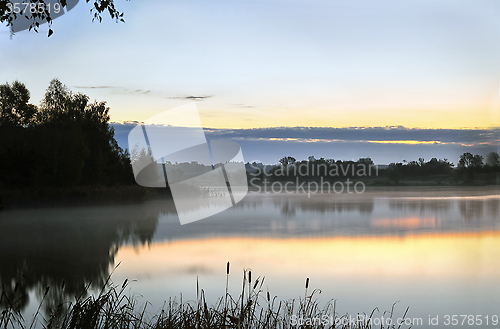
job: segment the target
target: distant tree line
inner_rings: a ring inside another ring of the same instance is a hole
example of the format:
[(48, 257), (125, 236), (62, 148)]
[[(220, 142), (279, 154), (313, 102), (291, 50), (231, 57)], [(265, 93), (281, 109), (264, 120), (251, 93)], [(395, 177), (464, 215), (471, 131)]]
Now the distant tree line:
[(390, 163), (387, 173), (392, 180), (397, 182), (402, 178), (435, 175), (452, 175), (455, 180), (461, 179), (467, 181), (472, 181), (474, 178), (474, 174), (487, 174), (500, 172), (500, 155), (496, 152), (491, 152), (487, 155), (485, 163), (483, 158), (480, 154), (473, 155), (472, 153), (466, 152), (461, 155), (456, 167), (446, 159), (440, 160), (433, 158), (427, 162), (422, 158), (417, 161), (398, 163)]
[(23, 83), (16, 81), (11, 84), (7, 83), (0, 86), (0, 187), (56, 186), (60, 187), (84, 185), (107, 185), (130, 184), (134, 182), (128, 153), (119, 147), (114, 137), (114, 131), (109, 122), (109, 109), (104, 102), (91, 102), (86, 94), (72, 92), (58, 80), (54, 79), (50, 83), (39, 106), (29, 104), (30, 92)]
[(403, 160), (403, 163), (390, 163), (388, 167), (384, 173), (392, 180), (397, 183), (400, 179), (405, 178), (411, 177), (412, 178), (420, 176), (441, 175), (448, 175), (452, 173), (454, 164), (448, 161), (446, 158), (441, 160), (442, 159), (433, 158), (427, 162), (422, 158), (417, 161), (409, 161)]
[(274, 180), (288, 180), (292, 178), (299, 178), (299, 180), (304, 180), (322, 178), (326, 181), (334, 181), (343, 178), (378, 176), (378, 170), (371, 158), (361, 158), (356, 161), (349, 160), (347, 161), (321, 158), (317, 159), (313, 156), (309, 156), (307, 160), (297, 161), (293, 156), (287, 156), (280, 159), (278, 164), (274, 165), (265, 165), (254, 163), (246, 165), (247, 170), (250, 174), (251, 178), (268, 178)]
[[(39, 106), (30, 103), (30, 92), (23, 83), (17, 81), (0, 85), (0, 187), (15, 188), (42, 186), (70, 187), (75, 186), (105, 186), (135, 184), (128, 152), (120, 148), (114, 137), (114, 131), (109, 122), (109, 110), (105, 102), (91, 101), (87, 95), (71, 91), (57, 79), (52, 79)], [(472, 181), (477, 174), (500, 173), (500, 157), (498, 153), (492, 152), (487, 155), (486, 160), (480, 155), (465, 153), (461, 155), (456, 167), (446, 159), (439, 160), (434, 158), (427, 162), (422, 158), (417, 161), (392, 163), (386, 168), (377, 168), (371, 158), (361, 158), (356, 161), (347, 161), (310, 157), (306, 160), (297, 161), (293, 156), (287, 156), (280, 159), (279, 164), (265, 167), (261, 164), (247, 164), (247, 169), (253, 176), (270, 177), (275, 180), (286, 180), (292, 177), (311, 179), (321, 177), (332, 180), (381, 176), (398, 183), (401, 179), (435, 175), (448, 176), (466, 181)], [(135, 160), (152, 155), (136, 153)]]
[(486, 160), (480, 155), (475, 155), (467, 152), (461, 155), (456, 167), (447, 159), (432, 158), (429, 162), (422, 158), (417, 161), (407, 161), (391, 163), (387, 166), (377, 167), (370, 158), (361, 158), (356, 161), (348, 160), (347, 161), (321, 158), (317, 159), (313, 156), (309, 156), (307, 160), (299, 161), (291, 156), (286, 156), (280, 159), (278, 164), (269, 166), (255, 163), (247, 163), (247, 170), (249, 174), (249, 179), (257, 177), (261, 179), (266, 178), (273, 181), (294, 179), (305, 180), (316, 180), (321, 177), (325, 181), (333, 181), (351, 178), (374, 178), (379, 177), (387, 179), (394, 183), (399, 183), (403, 180), (408, 180), (421, 178), (446, 177), (455, 182), (459, 180), (470, 182), (474, 180), (475, 174), (481, 174), (486, 175), (486, 179), (495, 179), (492, 183), (496, 182), (496, 175), (487, 175), (500, 172), (500, 155), (496, 152), (492, 152), (487, 155)]

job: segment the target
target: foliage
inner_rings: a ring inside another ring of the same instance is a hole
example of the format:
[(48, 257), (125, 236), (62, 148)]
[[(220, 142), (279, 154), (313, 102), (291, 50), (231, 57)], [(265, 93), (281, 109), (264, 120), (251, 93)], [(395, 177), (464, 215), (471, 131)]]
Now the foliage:
[(295, 158), (290, 156), (287, 156), (282, 158), (278, 161), (284, 166), (287, 166), (296, 162), (296, 160)]
[(419, 161), (412, 161), (408, 162), (404, 160), (403, 163), (391, 163), (388, 168), (388, 174), (390, 179), (397, 183), (404, 177), (412, 177), (432, 175), (446, 175), (450, 174), (452, 170), (453, 164), (448, 161), (448, 159), (441, 159), (433, 158), (426, 163), (424, 158), (419, 158)]
[[(22, 84), (15, 82), (12, 86), (23, 91), (20, 103), (10, 102), (2, 103), (0, 117), (5, 119), (1, 122), (0, 141), (0, 155), (3, 160), (0, 164), (0, 182), (12, 187), (35, 186), (115, 185), (133, 182), (130, 161), (127, 153), (119, 147), (114, 137), (114, 130), (109, 124), (109, 109), (104, 101), (89, 103), (89, 96), (82, 94), (74, 94), (58, 80), (54, 78), (51, 82), (39, 107), (28, 104), (29, 93)], [(0, 99), (9, 99), (11, 92), (6, 84), (0, 90)], [(26, 108), (27, 103), (30, 110), (18, 110)], [(16, 107), (18, 103), (23, 105)]]
[[(370, 184), (376, 185), (399, 184), (422, 185), (426, 184), (435, 185), (449, 184), (453, 185), (462, 184), (494, 184), (498, 181), (497, 176), (500, 171), (500, 157), (497, 152), (492, 152), (487, 155), (485, 164), (481, 155), (477, 154), (465, 153), (461, 155), (456, 167), (447, 158), (441, 159), (433, 158), (427, 162), (424, 158), (419, 158), (418, 161), (406, 161), (391, 163), (387, 166), (376, 166), (371, 158), (361, 158), (356, 161), (348, 160), (336, 160), (332, 158), (321, 158), (317, 159), (313, 156), (309, 156), (307, 160), (297, 161), (293, 156), (286, 156), (281, 158), (278, 165), (271, 166), (255, 163), (247, 163), (248, 180), (250, 184), (255, 184), (276, 181), (305, 182), (305, 181), (326, 182), (342, 181), (353, 178), (360, 180), (370, 180)], [(482, 174), (478, 179), (474, 179), (474, 173)]]
[(14, 81), (11, 86), (7, 83), (0, 85), (0, 125), (4, 126), (9, 125), (15, 126), (22, 125), (28, 125), (32, 123), (34, 119), (37, 110), (35, 105), (29, 104), (30, 93), (24, 84), (18, 81)]
[(141, 185), (146, 186), (157, 186), (158, 182), (164, 182), (165, 178), (159, 175), (163, 170), (163, 166), (154, 159), (151, 149), (149, 147), (146, 151), (145, 147), (140, 149), (136, 146), (132, 148), (131, 155), (131, 162), (135, 172), (140, 172), (136, 177), (136, 181)]
[(371, 158), (361, 158), (356, 161), (346, 161), (321, 158), (317, 159), (313, 156), (309, 156), (307, 160), (297, 161), (293, 156), (287, 156), (280, 159), (278, 165), (269, 167), (262, 165), (260, 167), (255, 163), (251, 165), (249, 163), (247, 169), (253, 170), (257, 169), (256, 172), (252, 172), (251, 178), (260, 178), (261, 182), (263, 179), (280, 180), (288, 180), (297, 178), (300, 181), (304, 181), (321, 178), (325, 181), (333, 181), (339, 179), (370, 176), (372, 174), (376, 174), (377, 169)]
[[(11, 10), (12, 6), (15, 2), (11, 0), (0, 0), (0, 23), (4, 24), (8, 27), (12, 26), (17, 17), (27, 17), (30, 22), (29, 30), (32, 30), (38, 33), (38, 29), (41, 24), (48, 23), (49, 27), (48, 36), (52, 35), (53, 31), (50, 28), (52, 22), (55, 17), (53, 13), (51, 13), (50, 6), (44, 5), (49, 3), (47, 0), (35, 0), (23, 1), (23, 3), (28, 3), (34, 8), (42, 8), (39, 10), (30, 11), (28, 17), (28, 13), (24, 12), (24, 6), (21, 8), (23, 12), (16, 13), (15, 11)], [(124, 22), (123, 13), (117, 10), (114, 3), (114, 0), (95, 0), (92, 2), (89, 0), (85, 0), (86, 4), (90, 2), (93, 4), (90, 11), (93, 16), (92, 21), (97, 20), (101, 23), (103, 13), (107, 12), (111, 18), (118, 22)], [(61, 7), (67, 10), (77, 4), (77, 0), (59, 0)]]
[(496, 167), (500, 166), (500, 156), (498, 153), (494, 152), (491, 152), (487, 155), (486, 160), (486, 165), (490, 166), (491, 167)]
[(472, 155), (471, 153), (467, 152), (460, 156), (460, 159), (458, 165), (459, 168), (479, 168), (483, 166), (483, 157), (480, 155)]

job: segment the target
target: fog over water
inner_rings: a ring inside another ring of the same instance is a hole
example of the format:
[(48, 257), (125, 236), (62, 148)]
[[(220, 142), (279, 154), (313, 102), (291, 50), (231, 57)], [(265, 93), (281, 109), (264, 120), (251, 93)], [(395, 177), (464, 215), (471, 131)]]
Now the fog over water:
[[(165, 301), (182, 293), (185, 300), (195, 300), (197, 277), (211, 304), (225, 293), (225, 262), (231, 262), (230, 293), (239, 294), (243, 269), (251, 269), (255, 277), (266, 276), (264, 288), (280, 299), (303, 297), (305, 278), (310, 277), (311, 287), (323, 290), (317, 297), (323, 304), (334, 297), (340, 313), (370, 312), (374, 307), (389, 311), (394, 302), (399, 301), (396, 310), (402, 314), (409, 305), (409, 315), (427, 319), (429, 315), (460, 314), (495, 314), (500, 308), (498, 278), (500, 271), (500, 196), (498, 188), (408, 188), (404, 190), (392, 188), (371, 189), (360, 195), (334, 194), (301, 195), (249, 193), (242, 202), (224, 212), (197, 222), (180, 226), (172, 200), (157, 199), (136, 205), (73, 207), (33, 209), (13, 209), (0, 212), (0, 282), (3, 291), (12, 292), (12, 282), (21, 282), (21, 292), (29, 297), (22, 300), (24, 313), (34, 312), (47, 285), (53, 287), (43, 309), (53, 308), (63, 298), (68, 298), (88, 284), (97, 289), (118, 263), (121, 263), (111, 277), (118, 285), (126, 279), (132, 280), (129, 291), (139, 297), (139, 304), (150, 300), (152, 313), (159, 310)], [(64, 291), (58, 288), (63, 279), (67, 283)]]

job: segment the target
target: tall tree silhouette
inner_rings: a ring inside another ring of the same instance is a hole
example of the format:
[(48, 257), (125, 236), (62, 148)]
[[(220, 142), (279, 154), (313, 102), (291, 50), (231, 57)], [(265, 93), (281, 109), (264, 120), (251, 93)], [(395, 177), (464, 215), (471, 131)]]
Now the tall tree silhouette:
[(492, 167), (496, 167), (500, 166), (500, 155), (496, 152), (491, 152), (487, 155), (486, 159), (486, 163), (487, 165)]
[[(1, 123), (3, 128), (0, 132), (0, 154), (4, 160), (0, 164), (0, 181), (7, 185), (19, 187), (31, 185), (58, 186), (123, 184), (133, 182), (129, 158), (126, 152), (119, 147), (114, 137), (114, 130), (109, 124), (109, 109), (104, 101), (89, 103), (89, 96), (80, 93), (74, 94), (59, 80), (55, 79), (50, 82), (44, 97), (36, 114), (31, 111), (19, 111), (10, 103), (6, 103), (6, 109), (1, 113), (18, 113), (18, 121), (7, 120), (7, 124)], [(28, 126), (20, 124), (30, 122)], [(23, 104), (28, 103), (23, 97)], [(13, 116), (4, 115), (8, 119)], [(29, 94), (26, 89), (24, 95)]]
[(14, 81), (11, 86), (7, 83), (0, 86), (0, 125), (3, 126), (10, 125), (15, 126), (24, 125), (28, 125), (32, 123), (37, 111), (36, 105), (30, 104), (29, 105), (30, 93), (24, 84), (18, 81)]

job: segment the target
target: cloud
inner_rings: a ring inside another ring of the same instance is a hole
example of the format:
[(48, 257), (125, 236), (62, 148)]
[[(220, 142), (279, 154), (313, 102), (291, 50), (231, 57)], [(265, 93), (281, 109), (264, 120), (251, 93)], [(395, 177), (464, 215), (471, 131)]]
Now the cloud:
[(170, 99), (182, 99), (189, 100), (200, 101), (209, 98), (213, 97), (213, 95), (194, 96), (191, 95), (189, 96), (181, 96), (167, 97)]
[[(482, 129), (459, 130), (455, 129), (414, 129), (398, 126), (394, 127), (374, 127), (362, 128), (358, 127), (342, 128), (294, 127), (259, 128), (249, 129), (204, 129), (207, 139), (228, 139), (237, 141), (242, 147), (245, 161), (256, 161), (270, 164), (275, 163), (283, 156), (291, 155), (299, 159), (306, 159), (311, 156), (349, 160), (356, 160), (362, 157), (370, 157), (378, 164), (387, 164), (404, 160), (416, 160), (421, 157), (428, 159), (435, 157), (439, 159), (446, 158), (454, 162), (458, 161), (459, 156), (464, 152), (485, 155), (493, 151), (498, 152), (500, 142), (499, 129), (486, 130)], [(121, 147), (128, 148), (128, 133), (139, 122), (126, 122), (122, 123), (111, 123), (115, 130), (115, 137)]]
[(408, 128), (400, 126), (394, 126), (392, 127), (352, 127), (346, 128), (314, 127), (284, 127), (264, 128), (242, 129), (205, 129), (207, 136), (218, 139), (273, 140), (304, 142), (360, 142), (383, 143), (419, 143), (458, 144), (465, 145), (486, 143), (491, 144), (498, 144), (498, 130), (474, 129), (424, 129)]
[(151, 93), (151, 90), (147, 90), (139, 89), (131, 90), (126, 88), (114, 86), (75, 86), (75, 88), (80, 89), (111, 89), (111, 93), (116, 94), (147, 94)]
[(82, 89), (109, 89), (116, 88), (118, 87), (110, 86), (75, 86), (75, 88)]
[(254, 108), (256, 107), (252, 105), (238, 104), (233, 104), (234, 107), (241, 108)]
[(131, 93), (134, 93), (147, 94), (151, 92), (151, 90), (146, 90), (139, 89), (135, 90)]
[[(102, 86), (74, 86), (75, 88), (80, 89), (92, 89), (111, 90), (111, 94), (130, 94), (128, 95), (137, 94), (141, 94), (146, 95), (146, 94), (159, 96), (161, 97), (165, 97), (169, 99), (177, 99), (195, 101), (201, 101), (213, 97), (213, 95), (198, 95), (176, 96), (166, 96), (164, 93), (154, 92), (152, 90), (138, 89), (130, 89), (122, 87), (116, 86), (100, 85)], [(243, 105), (242, 103), (238, 105)]]
[[(285, 127), (236, 129), (203, 128), (208, 139), (227, 139), (251, 141), (273, 141), (303, 143), (339, 143), (346, 142), (386, 144), (434, 144), (471, 146), (476, 145), (500, 145), (500, 129), (428, 129), (408, 128), (400, 126), (392, 127), (350, 127), (346, 128), (300, 127)], [(138, 122), (112, 123), (116, 131), (129, 132)]]

